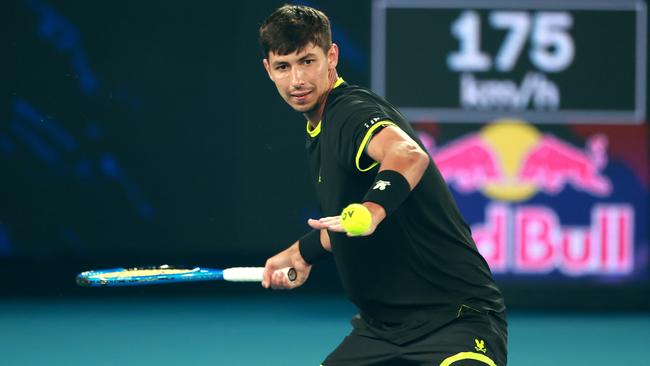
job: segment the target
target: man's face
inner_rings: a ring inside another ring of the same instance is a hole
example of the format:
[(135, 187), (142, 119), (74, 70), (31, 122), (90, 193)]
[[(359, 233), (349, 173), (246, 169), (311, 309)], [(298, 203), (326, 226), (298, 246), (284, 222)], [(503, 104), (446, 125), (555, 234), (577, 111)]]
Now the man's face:
[(332, 81), (330, 78), (334, 71), (338, 60), (338, 48), (334, 43), (326, 53), (322, 48), (310, 43), (303, 49), (287, 55), (279, 55), (270, 51), (267, 59), (263, 59), (264, 66), (283, 99), (296, 111), (307, 114), (317, 108), (323, 97), (329, 90)]

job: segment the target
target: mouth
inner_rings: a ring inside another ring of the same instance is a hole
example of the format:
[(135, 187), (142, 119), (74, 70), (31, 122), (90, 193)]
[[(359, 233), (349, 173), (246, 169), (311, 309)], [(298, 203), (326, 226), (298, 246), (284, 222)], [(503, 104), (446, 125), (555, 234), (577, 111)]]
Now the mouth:
[(290, 95), (291, 99), (299, 103), (303, 103), (312, 92), (313, 91), (307, 91), (305, 92), (298, 92), (290, 93)]

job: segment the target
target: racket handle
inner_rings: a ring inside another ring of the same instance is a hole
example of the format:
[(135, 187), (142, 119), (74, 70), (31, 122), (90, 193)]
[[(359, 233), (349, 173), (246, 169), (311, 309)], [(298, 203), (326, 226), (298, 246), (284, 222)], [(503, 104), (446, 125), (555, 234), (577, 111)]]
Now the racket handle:
[[(261, 282), (263, 278), (264, 267), (231, 267), (223, 270), (223, 279), (227, 281), (236, 282)], [(290, 267), (286, 267), (277, 271), (283, 272), (288, 279), (293, 282), (297, 277), (297, 273), (295, 269)]]

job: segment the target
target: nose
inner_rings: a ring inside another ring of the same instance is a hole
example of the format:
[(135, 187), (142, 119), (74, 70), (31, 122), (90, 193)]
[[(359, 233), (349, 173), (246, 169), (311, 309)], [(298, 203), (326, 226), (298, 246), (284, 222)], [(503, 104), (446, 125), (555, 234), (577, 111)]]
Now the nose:
[(291, 81), (292, 85), (295, 89), (299, 89), (304, 85), (303, 74), (299, 67), (296, 67), (291, 69)]

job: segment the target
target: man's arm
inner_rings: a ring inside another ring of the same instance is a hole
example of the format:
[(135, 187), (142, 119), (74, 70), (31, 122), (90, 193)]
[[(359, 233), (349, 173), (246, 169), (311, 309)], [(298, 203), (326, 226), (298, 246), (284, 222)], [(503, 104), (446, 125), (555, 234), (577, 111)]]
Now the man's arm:
[[(263, 276), (262, 286), (266, 288), (281, 289), (290, 289), (301, 286), (307, 279), (311, 270), (311, 265), (306, 262), (302, 257), (299, 250), (299, 242), (297, 241), (290, 247), (270, 258), (266, 261)], [(295, 281), (291, 282), (281, 272), (276, 270), (287, 267), (293, 267), (297, 273), (297, 277)]]
[(418, 184), (426, 169), (429, 163), (429, 157), (414, 140), (398, 127), (394, 126), (387, 126), (373, 137), (368, 144), (366, 152), (369, 156), (380, 164), (379, 171), (388, 170), (392, 170), (397, 172), (404, 176), (412, 189)]
[[(369, 156), (380, 164), (379, 172), (390, 170), (398, 173), (405, 178), (411, 190), (419, 183), (429, 163), (429, 157), (412, 138), (399, 128), (395, 126), (387, 126), (377, 133), (369, 142), (366, 151)], [(386, 216), (386, 209), (375, 202), (363, 202), (362, 204), (372, 213), (372, 223), (370, 229), (362, 235), (369, 235), (375, 230), (377, 226)], [(332, 231), (343, 232), (339, 216), (321, 218), (317, 220), (309, 220), (309, 225), (315, 229), (326, 229)]]
[[(399, 128), (395, 126), (387, 126), (377, 133), (369, 142), (366, 151), (369, 156), (380, 164), (379, 172), (386, 170), (392, 170), (402, 175), (406, 180), (411, 190), (418, 184), (429, 163), (429, 156), (420, 148), (418, 144)], [(267, 260), (262, 286), (280, 289), (290, 289), (302, 285), (308, 277), (311, 267), (301, 256), (298, 241), (290, 247)], [(327, 230), (340, 232), (344, 231), (341, 225), (340, 216), (322, 218), (318, 220), (311, 219), (307, 222), (312, 228), (321, 230), (321, 244), (326, 250), (331, 251), (331, 245)], [(371, 228), (364, 235), (371, 235), (378, 225), (386, 216), (386, 209), (375, 202), (362, 202), (364, 206), (368, 208), (372, 216)], [(273, 275), (275, 270), (289, 266), (294, 267), (298, 274), (297, 280), (291, 283), (280, 273)]]
[[(285, 250), (268, 259), (265, 265), (265, 270), (263, 276), (262, 286), (266, 288), (281, 289), (292, 289), (301, 286), (307, 279), (311, 270), (312, 265), (306, 262), (300, 253), (299, 242), (297, 241)], [(295, 281), (291, 282), (280, 272), (275, 270), (292, 266), (297, 271), (297, 277)], [(320, 231), (320, 243), (326, 251), (331, 251), (331, 246), (328, 231), (324, 229)]]

